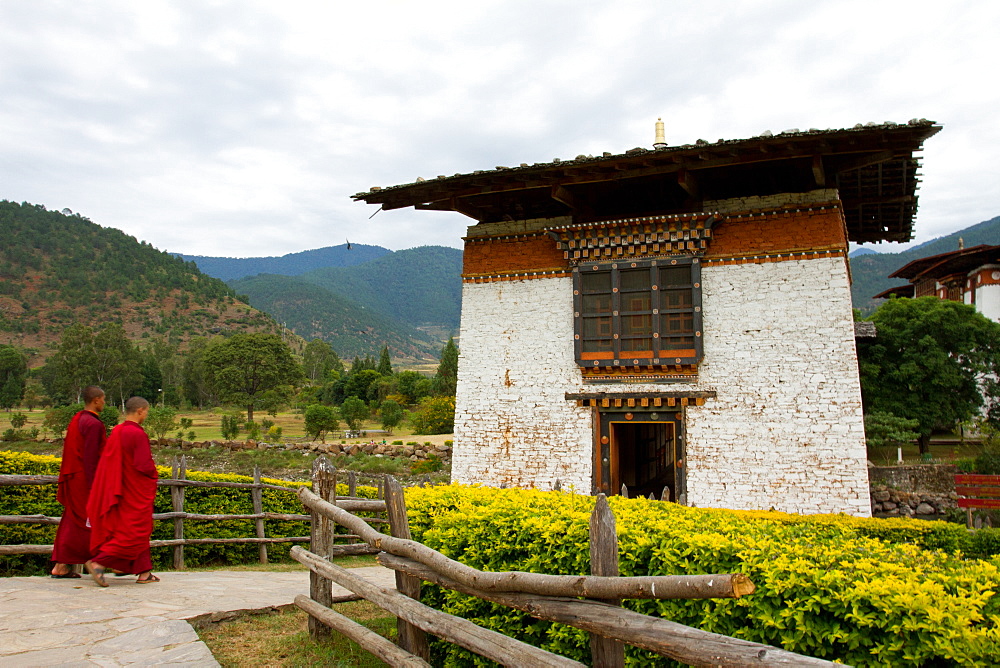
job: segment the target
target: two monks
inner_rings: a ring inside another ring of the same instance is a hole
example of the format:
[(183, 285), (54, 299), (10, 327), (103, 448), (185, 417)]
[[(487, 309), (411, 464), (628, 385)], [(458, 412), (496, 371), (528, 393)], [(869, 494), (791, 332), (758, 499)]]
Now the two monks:
[(99, 416), (105, 405), (105, 394), (101, 388), (93, 385), (83, 389), (82, 397), (86, 406), (72, 418), (66, 433), (58, 483), (57, 500), (65, 507), (55, 537), (52, 558), (55, 563), (51, 572), (52, 578), (80, 578), (71, 565), (85, 563), (91, 557), (90, 546), (91, 533), (87, 520), (87, 504), (92, 484), (106, 440), (106, 429)]
[(149, 438), (141, 425), (145, 421), (150, 407), (148, 401), (140, 397), (132, 397), (125, 403), (125, 421), (114, 428), (107, 440), (95, 474), (86, 509), (91, 528), (90, 547), (92, 555), (84, 564), (88, 572), (99, 586), (106, 587), (105, 573), (112, 570), (120, 574), (138, 574), (137, 582), (142, 584), (160, 581), (152, 572), (149, 541), (153, 528), (153, 508), (157, 487), (158, 472), (152, 457)]

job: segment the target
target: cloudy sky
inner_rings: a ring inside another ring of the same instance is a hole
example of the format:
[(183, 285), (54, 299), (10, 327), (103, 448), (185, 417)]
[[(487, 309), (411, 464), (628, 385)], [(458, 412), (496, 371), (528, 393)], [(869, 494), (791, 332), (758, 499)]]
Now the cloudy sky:
[(468, 219), (458, 214), (401, 210), (372, 214), (377, 208), (349, 200), (358, 191), (436, 176), (652, 145), (655, 118), (664, 118), (669, 144), (747, 138), (768, 130), (850, 127), (857, 123), (931, 118), (945, 129), (926, 143), (916, 241), (926, 240), (1000, 215), (1000, 187), (990, 156), (1000, 144), (1000, 50), (997, 46), (1000, 2), (716, 0), (694, 2), (561, 0), (448, 2), (213, 1), (9, 0), (0, 6), (0, 198), (66, 208), (171, 252), (238, 257), (276, 255), (343, 243), (345, 239), (399, 249), (428, 244), (459, 246)]

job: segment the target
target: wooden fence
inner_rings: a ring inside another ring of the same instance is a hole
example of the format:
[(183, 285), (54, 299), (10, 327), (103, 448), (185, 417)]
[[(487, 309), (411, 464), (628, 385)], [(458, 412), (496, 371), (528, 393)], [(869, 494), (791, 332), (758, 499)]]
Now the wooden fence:
[[(263, 490), (268, 489), (295, 494), (296, 488), (261, 482), (260, 468), (255, 469), (252, 483), (187, 480), (185, 457), (174, 460), (171, 478), (158, 480), (158, 486), (170, 487), (171, 512), (153, 514), (153, 519), (159, 521), (172, 521), (174, 530), (174, 539), (150, 541), (150, 548), (172, 547), (172, 568), (184, 569), (184, 546), (189, 545), (232, 544), (259, 544), (259, 563), (268, 563), (268, 545), (276, 543), (306, 543), (312, 540), (311, 536), (291, 536), (267, 537), (265, 522), (269, 520), (312, 522), (314, 515), (263, 512)], [(230, 488), (250, 491), (253, 510), (252, 514), (226, 514), (210, 515), (185, 512), (185, 489), (190, 487), (215, 488)], [(354, 512), (385, 513), (385, 502), (381, 499), (364, 499), (356, 496), (357, 480), (355, 472), (347, 471), (348, 497), (337, 497), (335, 492), (338, 473), (324, 458), (322, 477), (325, 485), (332, 485), (327, 492), (338, 506)], [(229, 538), (184, 538), (185, 521), (254, 520), (254, 536)], [(329, 556), (374, 554), (379, 551), (357, 541), (359, 536), (346, 533), (334, 534), (335, 539), (347, 541), (347, 544), (331, 545)], [(58, 483), (58, 475), (0, 475), (0, 487), (19, 485), (53, 485)], [(0, 524), (58, 524), (61, 518), (41, 515), (2, 515)], [(0, 555), (31, 554), (51, 554), (53, 545), (0, 545)], [(370, 517), (369, 521), (376, 524), (389, 522), (383, 517)], [(312, 477), (317, 476), (315, 463)]]
[[(327, 499), (324, 484), (297, 491), (302, 502), (316, 517), (310, 551), (294, 545), (291, 556), (311, 569), (310, 596), (298, 595), (294, 603), (310, 615), (310, 632), (320, 638), (334, 628), (392, 666), (429, 666), (427, 632), (506, 666), (583, 666), (579, 663), (418, 603), (422, 580), (522, 611), (536, 618), (566, 624), (590, 632), (593, 665), (602, 668), (624, 666), (624, 645), (633, 645), (695, 666), (832, 666), (836, 664), (768, 646), (712, 633), (620, 608), (620, 599), (680, 599), (735, 598), (752, 593), (755, 587), (744, 574), (629, 577), (618, 577), (616, 522), (604, 496), (600, 494), (590, 521), (591, 576), (554, 575), (520, 572), (485, 572), (470, 568), (410, 539), (402, 488), (394, 479), (386, 477), (385, 498), (391, 536), (379, 532), (362, 519)], [(378, 562), (396, 571), (396, 591), (381, 589), (320, 556), (330, 549), (332, 523), (343, 527), (380, 552)], [(398, 646), (330, 609), (332, 581), (397, 616)]]

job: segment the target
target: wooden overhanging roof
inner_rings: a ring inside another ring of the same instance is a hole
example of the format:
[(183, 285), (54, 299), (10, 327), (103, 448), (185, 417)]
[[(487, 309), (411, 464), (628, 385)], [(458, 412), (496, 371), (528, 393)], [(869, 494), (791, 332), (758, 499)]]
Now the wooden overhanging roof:
[(991, 264), (1000, 262), (1000, 246), (982, 244), (976, 246), (918, 259), (907, 264), (891, 274), (890, 278), (904, 278), (914, 282), (924, 279), (938, 279), (957, 274), (965, 274), (984, 264)]
[(916, 156), (924, 140), (936, 134), (942, 127), (923, 118), (904, 124), (860, 124), (851, 129), (791, 131), (739, 140), (723, 140), (652, 149), (636, 148), (617, 155), (579, 156), (575, 159), (458, 174), (361, 192), (352, 197), (388, 210), (412, 206), (418, 209), (458, 211), (482, 223), (572, 215), (580, 223), (625, 217), (701, 211), (703, 201), (837, 187), (844, 209), (851, 242), (910, 241), (917, 202), (919, 160)]

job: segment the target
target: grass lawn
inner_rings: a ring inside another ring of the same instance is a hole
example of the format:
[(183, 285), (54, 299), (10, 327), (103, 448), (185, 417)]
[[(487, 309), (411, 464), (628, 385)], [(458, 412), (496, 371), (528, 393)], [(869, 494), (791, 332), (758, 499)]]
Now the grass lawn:
[[(265, 666), (330, 666), (346, 668), (365, 668), (387, 665), (337, 632), (332, 632), (329, 639), (317, 642), (308, 634), (308, 614), (296, 608), (271, 615), (248, 615), (200, 629), (198, 633), (222, 667)], [(334, 604), (332, 609), (358, 622), (384, 637), (394, 640), (396, 635), (396, 618), (372, 603), (363, 600)]]
[[(243, 614), (231, 620), (202, 626), (196, 631), (223, 667), (262, 666), (334, 666), (348, 668), (365, 668), (386, 665), (337, 632), (332, 632), (329, 639), (319, 642), (313, 640), (308, 634), (308, 615), (293, 606), (275, 614)], [(332, 609), (352, 619), (386, 638), (394, 639), (396, 634), (395, 617), (372, 603), (363, 600), (334, 604)], [(303, 565), (296, 562), (264, 565), (254, 563), (222, 566), (217, 568), (195, 568), (186, 570), (220, 570), (281, 572), (306, 570)], [(335, 563), (346, 568), (378, 565), (373, 556), (339, 557)]]

